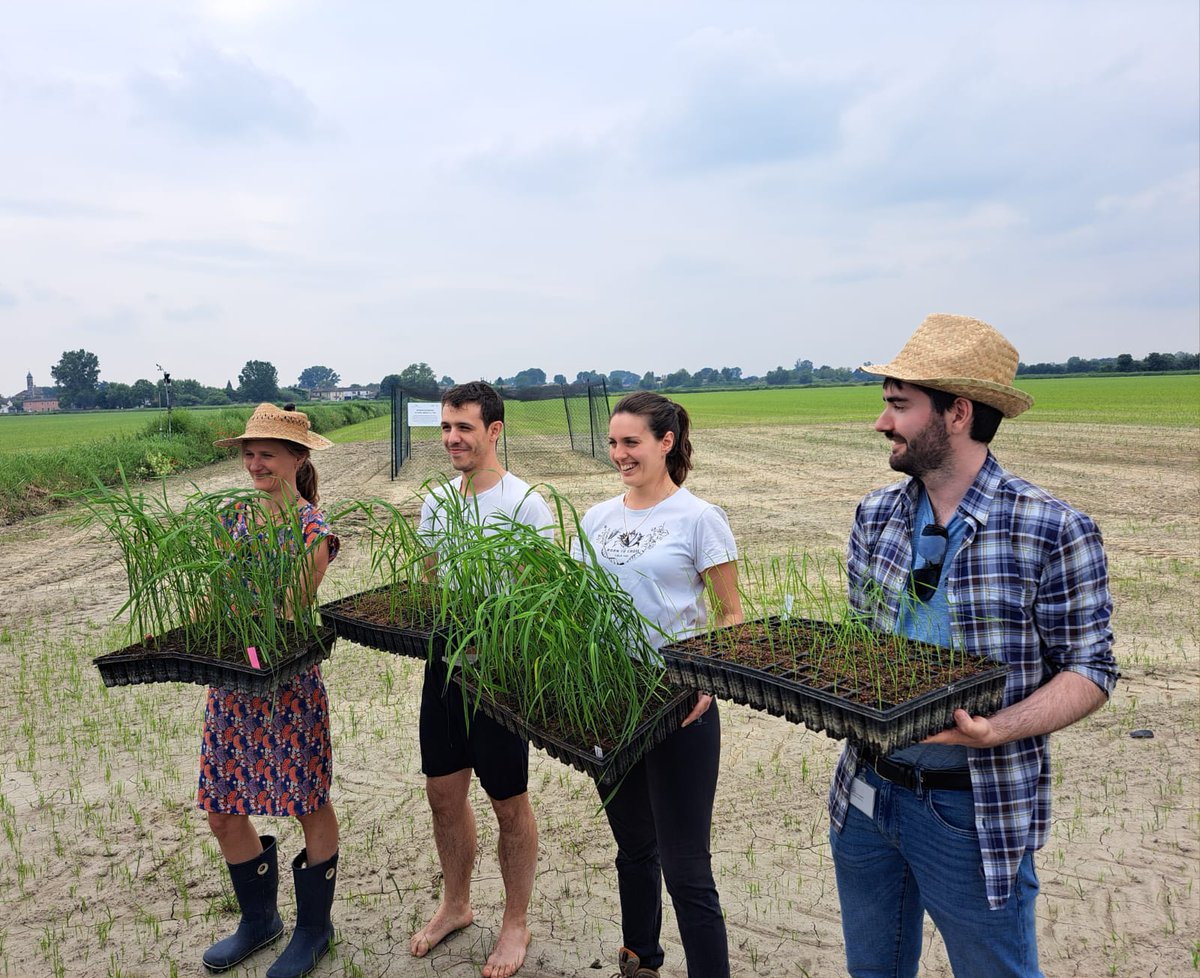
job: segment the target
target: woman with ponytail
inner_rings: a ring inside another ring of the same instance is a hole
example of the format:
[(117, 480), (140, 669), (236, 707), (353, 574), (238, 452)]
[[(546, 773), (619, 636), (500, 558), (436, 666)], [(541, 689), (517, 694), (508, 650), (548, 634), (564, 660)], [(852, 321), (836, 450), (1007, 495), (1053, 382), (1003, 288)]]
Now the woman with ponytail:
[[(205, 950), (202, 960), (209, 972), (224, 972), (281, 936), (285, 929), (277, 908), (278, 869), (275, 837), (259, 835), (250, 816), (296, 816), (303, 830), (305, 848), (291, 861), (297, 902), (295, 930), (284, 952), (266, 972), (268, 978), (298, 978), (309, 973), (325, 953), (333, 936), (331, 914), (338, 857), (338, 822), (329, 798), (332, 770), (328, 699), (319, 668), (315, 665), (272, 693), (263, 697), (220, 688), (209, 688), (203, 733), (198, 801), (225, 859), (242, 915), (236, 932)], [(311, 430), (308, 418), (289, 404), (282, 410), (265, 402), (255, 410), (242, 435), (217, 441), (216, 446), (240, 448), (242, 462), (261, 501), (233, 503), (222, 519), (236, 549), (238, 539), (271, 533), (281, 548), (303, 549), (311, 563), (303, 593), (291, 596), (288, 604), (313, 602), (328, 564), (337, 555), (339, 543), (318, 508), (318, 476), (309, 454), (333, 444)]]
[[(638, 392), (619, 401), (610, 418), (608, 448), (626, 491), (588, 510), (580, 525), (600, 565), (613, 574), (644, 616), (673, 638), (682, 638), (705, 629), (709, 612), (718, 626), (742, 621), (736, 569), (736, 545), (724, 512), (682, 487), (692, 466), (689, 417), (683, 407), (654, 392)], [(648, 753), (627, 774), (605, 809), (618, 849), (616, 857), (624, 944), (618, 955), (621, 977), (656, 976), (665, 956), (659, 941), (662, 920), (661, 885), (664, 879), (673, 902), (690, 978), (728, 978), (729, 968), (725, 924), (712, 873), (709, 843), (720, 751), (720, 729), (717, 705), (710, 695), (698, 694), (694, 707), (678, 729)], [(658, 648), (668, 640), (656, 632), (648, 638)]]

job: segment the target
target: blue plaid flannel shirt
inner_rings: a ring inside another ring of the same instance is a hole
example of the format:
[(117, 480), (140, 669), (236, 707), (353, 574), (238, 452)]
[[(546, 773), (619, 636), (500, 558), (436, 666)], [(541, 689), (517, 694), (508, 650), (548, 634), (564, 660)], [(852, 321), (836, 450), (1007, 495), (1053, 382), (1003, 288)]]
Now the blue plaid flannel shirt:
[[(955, 646), (1008, 663), (1010, 670), (1004, 692), (1004, 707), (1025, 698), (1055, 674), (1066, 669), (1084, 675), (1110, 695), (1118, 674), (1112, 651), (1107, 563), (1099, 530), (1091, 519), (1042, 489), (1003, 470), (991, 453), (957, 509), (969, 526), (945, 580)], [(1051, 775), (1048, 736), (1038, 736), (983, 750), (968, 750), (976, 820), (989, 904), (994, 910), (1005, 906), (1023, 854), (1043, 847), (1049, 832)], [(868, 494), (859, 504), (847, 552), (850, 605), (882, 631), (895, 632), (912, 562), (911, 537), (919, 490), (918, 481), (911, 478)], [(840, 833), (848, 811), (850, 786), (861, 763), (856, 748), (847, 744), (836, 770), (828, 801), (832, 825)]]

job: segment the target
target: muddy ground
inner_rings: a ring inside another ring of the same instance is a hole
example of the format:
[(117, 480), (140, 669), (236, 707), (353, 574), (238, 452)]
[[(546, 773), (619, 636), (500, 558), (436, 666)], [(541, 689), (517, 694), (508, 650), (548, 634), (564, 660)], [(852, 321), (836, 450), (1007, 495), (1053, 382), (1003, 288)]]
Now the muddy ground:
[[(68, 521), (69, 513), (0, 528), (6, 570), (0, 582), (0, 673), (11, 703), (0, 717), (0, 975), (201, 975), (201, 949), (231, 926), (229, 893), (219, 857), (193, 800), (204, 690), (196, 686), (103, 687), (89, 659), (115, 646), (109, 621), (124, 599), (123, 576), (110, 545)], [(1200, 578), (1200, 432), (1172, 429), (1020, 423), (1004, 425), (995, 446), (1002, 463), (1094, 515), (1106, 536), (1116, 600), (1114, 628), (1123, 677), (1108, 708), (1054, 738), (1054, 822), (1051, 842), (1039, 855), (1038, 925), (1043, 967), (1048, 975), (1179, 975), (1195, 973), (1200, 930), (1198, 776), (1200, 624), (1196, 609)], [(408, 935), (433, 910), (439, 883), (415, 740), (420, 671), (413, 661), (341, 643), (326, 667), (335, 735), (335, 801), (344, 831), (336, 919), (339, 943), (317, 975), (477, 975), (499, 924), (501, 895), (493, 820), (477, 792), (481, 844), (474, 884), (477, 923), (418, 962), (407, 955)], [(839, 744), (784, 721), (724, 703), (722, 768), (712, 843), (736, 975), (824, 976), (844, 974), (838, 907), (828, 849), (824, 799)], [(861, 424), (699, 432), (692, 490), (724, 506), (745, 553), (841, 553), (857, 498), (891, 479), (884, 441)], [(611, 840), (589, 779), (535, 751), (530, 788), (542, 834), (532, 915), (533, 941), (523, 975), (611, 974), (620, 936)], [(390, 482), (387, 445), (339, 445), (320, 456), (323, 504), (374, 496), (411, 501), (425, 469)], [(510, 466), (529, 481), (549, 480), (583, 508), (620, 490), (612, 470), (572, 455), (514, 456)], [(326, 599), (363, 587), (366, 544), (358, 521), (339, 526), (345, 547), (321, 590)], [(172, 493), (241, 483), (235, 462), (173, 479)], [(261, 821), (289, 858), (303, 844), (296, 823)], [(664, 974), (683, 975), (682, 955), (668, 907)], [(922, 974), (949, 975), (944, 950), (930, 929)], [(266, 951), (238, 974), (262, 975), (273, 958)], [(280, 886), (286, 919), (293, 913), (290, 882)], [(1140, 727), (1154, 730), (1151, 740), (1129, 737)]]

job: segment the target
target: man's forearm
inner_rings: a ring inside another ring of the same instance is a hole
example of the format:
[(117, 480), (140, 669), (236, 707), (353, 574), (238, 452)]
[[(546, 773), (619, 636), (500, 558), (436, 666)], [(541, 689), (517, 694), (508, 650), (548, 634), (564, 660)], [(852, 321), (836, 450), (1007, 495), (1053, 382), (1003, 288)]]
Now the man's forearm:
[(1078, 721), (1095, 711), (1107, 701), (1107, 694), (1090, 679), (1076, 672), (1065, 671), (1058, 674), (1028, 697), (995, 714), (991, 719), (993, 725), (1002, 735), (999, 743), (1052, 733)]
[(1106, 702), (1107, 693), (1088, 678), (1078, 673), (1065, 671), (1058, 674), (1028, 697), (1002, 710), (990, 717), (971, 717), (963, 710), (954, 711), (955, 727), (928, 738), (925, 742), (961, 745), (977, 749), (990, 748), (1013, 741), (1051, 733), (1067, 726), (1090, 714)]

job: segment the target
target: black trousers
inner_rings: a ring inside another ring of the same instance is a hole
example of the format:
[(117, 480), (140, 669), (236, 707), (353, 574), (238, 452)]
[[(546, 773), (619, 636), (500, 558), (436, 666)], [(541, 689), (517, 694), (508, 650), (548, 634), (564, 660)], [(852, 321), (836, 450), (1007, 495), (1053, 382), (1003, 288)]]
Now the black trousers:
[(690, 978), (726, 978), (729, 974), (728, 947), (724, 920), (712, 872), (709, 841), (720, 754), (720, 724), (716, 701), (700, 719), (670, 735), (632, 768), (605, 809), (619, 851), (616, 858), (624, 945), (639, 956), (642, 967), (660, 968), (665, 955), (659, 942), (662, 920), (661, 886), (664, 879), (674, 907)]

